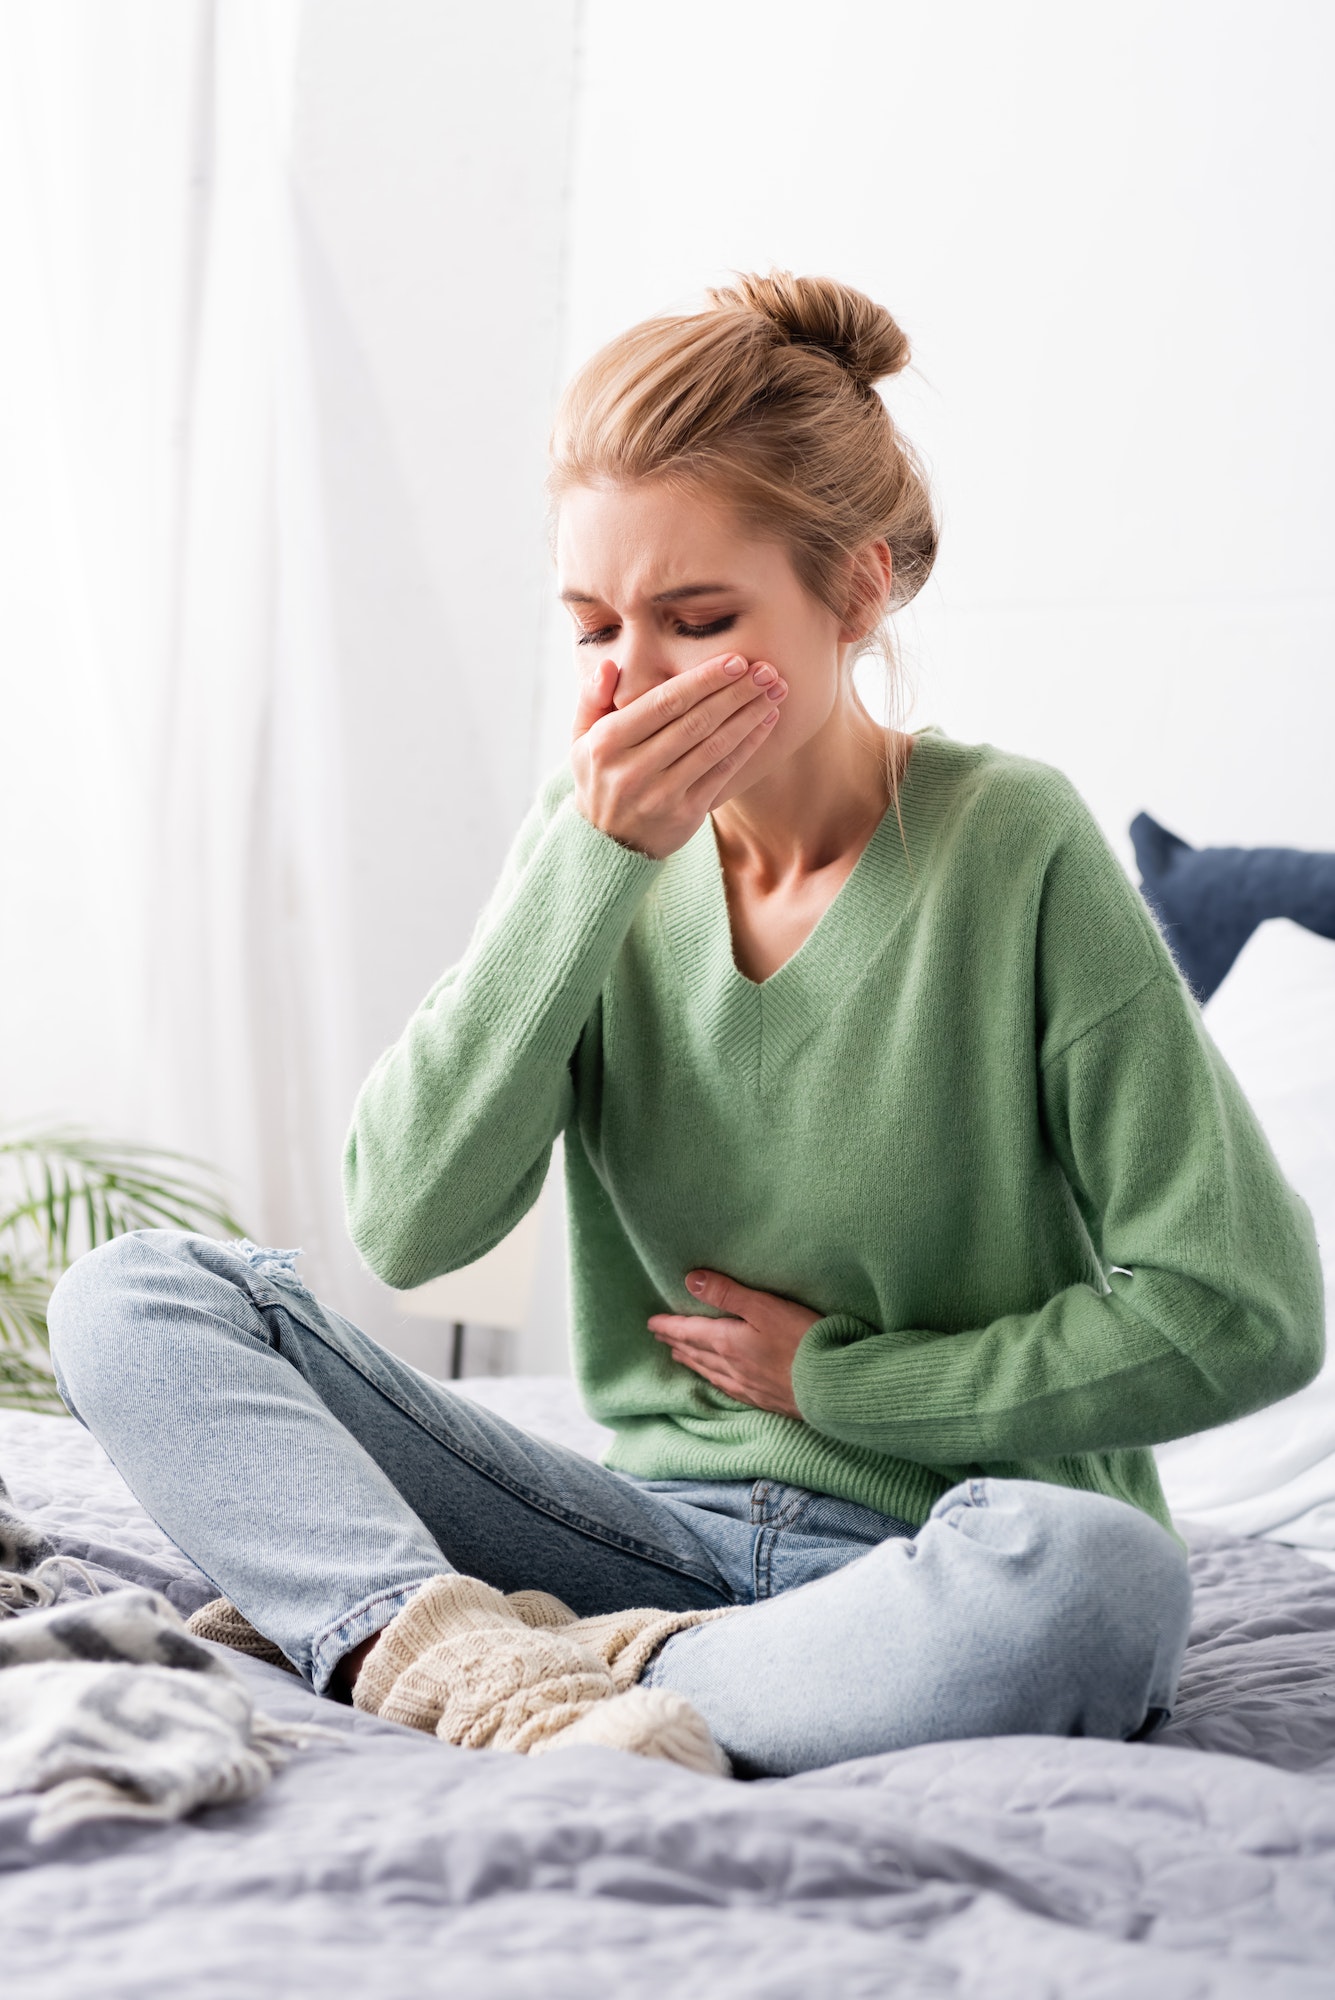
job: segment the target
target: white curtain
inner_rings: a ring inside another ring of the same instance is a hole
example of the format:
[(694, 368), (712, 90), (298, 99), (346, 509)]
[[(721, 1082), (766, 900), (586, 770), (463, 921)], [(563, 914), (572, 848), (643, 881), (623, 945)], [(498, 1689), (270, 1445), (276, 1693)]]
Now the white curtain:
[(119, 1074), (89, 1109), (225, 1163), (252, 1226), (284, 1241), (301, 1239), (330, 1276), (341, 1231), (330, 1174), (351, 1066), (339, 971), (346, 958), (336, 799), (342, 778), (337, 706), (329, 688), (328, 599), (301, 299), (294, 278), (288, 157), (298, 8), (288, 0), (184, 0), (184, 5), (12, 8), (7, 18), (6, 185), (24, 231), (25, 265), (9, 273), (10, 305), (26, 313), (40, 371), (10, 471), (47, 456), (55, 514), (37, 551), (49, 601), (64, 598), (77, 625), (78, 665), (43, 644), (40, 615), (10, 673), (21, 679), (48, 650), (62, 700), (80, 708), (84, 740), (58, 756), (59, 709), (27, 803), (29, 825), (58, 814), (77, 835), (80, 870), (110, 905), (111, 978), (79, 980), (77, 935), (62, 971), (83, 989), (79, 1008), (58, 1007), (63, 1035), (110, 1002), (120, 1019), (94, 1023), (92, 1037)]
[[(550, 229), (551, 251), (516, 269), (504, 195), (489, 198), (497, 268), (461, 268), (458, 235), (473, 217), (505, 56), (499, 30), (413, 0), (40, 0), (10, 0), (0, 20), (0, 228), (3, 232), (0, 685), (5, 767), (0, 868), (9, 967), (0, 986), (0, 1117), (54, 1114), (197, 1153), (228, 1172), (241, 1218), (262, 1239), (305, 1247), (310, 1281), (391, 1339), (400, 1324), (392, 1302), (360, 1272), (343, 1230), (337, 1162), (356, 1083), (436, 973), (456, 955), (531, 789), (543, 563), (539, 487), (556, 326), (564, 101), (504, 137), (515, 231)], [(539, 66), (517, 84), (542, 106), (572, 57), (573, 9), (530, 6)], [(481, 281), (514, 327), (524, 286), (529, 308), (519, 349), (472, 320)], [(495, 396), (494, 451), (461, 435), (460, 412)]]

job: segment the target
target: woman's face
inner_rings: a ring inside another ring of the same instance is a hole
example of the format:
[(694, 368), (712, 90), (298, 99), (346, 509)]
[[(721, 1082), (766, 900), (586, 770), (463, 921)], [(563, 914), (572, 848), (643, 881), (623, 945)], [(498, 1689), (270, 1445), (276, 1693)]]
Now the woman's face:
[(621, 709), (659, 683), (726, 652), (775, 666), (789, 686), (779, 726), (739, 773), (738, 791), (774, 770), (820, 730), (842, 699), (841, 665), (850, 637), (833, 614), (801, 586), (784, 546), (745, 534), (730, 508), (696, 492), (645, 479), (631, 484), (573, 488), (561, 500), (556, 557), (560, 592), (574, 619), (576, 657), (582, 667), (609, 658), (620, 669), (613, 704)]

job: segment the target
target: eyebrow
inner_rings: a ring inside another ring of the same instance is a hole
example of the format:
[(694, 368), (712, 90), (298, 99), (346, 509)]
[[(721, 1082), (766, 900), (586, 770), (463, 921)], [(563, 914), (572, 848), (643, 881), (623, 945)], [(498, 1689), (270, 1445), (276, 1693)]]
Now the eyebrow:
[[(720, 581), (681, 586), (655, 595), (651, 602), (657, 604), (683, 601), (691, 598), (725, 593), (737, 587)], [(561, 602), (574, 604), (593, 604), (601, 601), (577, 590), (568, 590), (561, 593)]]

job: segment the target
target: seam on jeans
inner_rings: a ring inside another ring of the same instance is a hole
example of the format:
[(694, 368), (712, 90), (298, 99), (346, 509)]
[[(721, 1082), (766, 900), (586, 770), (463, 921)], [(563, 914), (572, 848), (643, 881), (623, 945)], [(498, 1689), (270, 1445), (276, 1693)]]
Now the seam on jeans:
[(809, 1509), (816, 1496), (799, 1488), (790, 1500), (781, 1507), (769, 1531), (764, 1562), (764, 1597), (769, 1598), (775, 1594), (774, 1581), (774, 1568), (779, 1550), (781, 1534), (792, 1532), (803, 1514)]
[[(758, 1479), (752, 1483), (750, 1509), (751, 1525), (759, 1527), (791, 1527), (811, 1505), (818, 1496), (809, 1490), (768, 1479)], [(775, 1498), (786, 1493), (788, 1498)]]
[[(633, 1555), (670, 1574), (685, 1576), (718, 1592), (724, 1605), (737, 1602), (716, 1570), (712, 1576), (629, 1536), (555, 1505), (549, 1498), (503, 1475), (496, 1467), (472, 1455), (440, 1431), (350, 1355), (306, 1314), (294, 1308), (294, 1302), (282, 1299), (278, 1308), (287, 1312), (365, 1380), (377, 1392), (461, 1463), (547, 1518), (574, 1529), (592, 1540)], [(307, 1294), (317, 1311), (322, 1310), (311, 1294)]]
[(814, 1492), (801, 1488), (793, 1488), (791, 1499), (780, 1508), (775, 1524), (787, 1530), (794, 1528), (812, 1505), (817, 1497)]
[(756, 1602), (764, 1601), (773, 1594), (773, 1556), (777, 1530), (767, 1524), (758, 1530), (753, 1550), (752, 1572), (753, 1596)]
[(781, 1533), (793, 1532), (820, 1496), (812, 1490), (794, 1486), (787, 1487), (788, 1497), (774, 1504), (776, 1484), (783, 1490), (782, 1483), (764, 1480), (754, 1482), (752, 1492), (752, 1524), (758, 1529), (752, 1562), (753, 1588), (756, 1602), (774, 1596), (774, 1573)]
[(753, 1601), (761, 1601), (768, 1593), (767, 1586), (768, 1557), (772, 1544), (772, 1531), (769, 1525), (769, 1505), (771, 1486), (768, 1480), (762, 1478), (752, 1481), (750, 1493), (750, 1524), (754, 1531), (751, 1553), (751, 1592)]
[[(354, 1606), (332, 1625), (326, 1627), (310, 1644), (313, 1675), (322, 1668), (324, 1649), (346, 1629), (383, 1604), (402, 1598), (401, 1609), (415, 1597), (421, 1585), (412, 1586), (394, 1585), (373, 1593)], [(344, 1648), (339, 1654), (340, 1659), (348, 1648)]]

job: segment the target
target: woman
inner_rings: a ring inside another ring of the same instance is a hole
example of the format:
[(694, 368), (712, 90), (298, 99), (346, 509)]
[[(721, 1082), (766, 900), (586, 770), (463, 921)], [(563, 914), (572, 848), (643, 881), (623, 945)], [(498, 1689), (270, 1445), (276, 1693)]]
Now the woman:
[[(543, 789), (469, 946), (378, 1064), (358, 1099), (344, 1164), (350, 1228), (371, 1269), (400, 1288), (468, 1263), (503, 1238), (537, 1197), (557, 1133), (566, 1132), (575, 1363), (589, 1409), (617, 1434), (605, 1468), (524, 1435), (397, 1361), (308, 1295), (282, 1254), (148, 1231), (84, 1258), (58, 1288), (51, 1321), (62, 1389), (158, 1521), (313, 1685), (460, 1740), (527, 1747), (590, 1734), (706, 1764), (698, 1717), (742, 1773), (786, 1773), (933, 1738), (1020, 1731), (1135, 1736), (1169, 1710), (1185, 1641), (1190, 1593), (1148, 1447), (1273, 1401), (1311, 1379), (1322, 1354), (1321, 1294), (1311, 1218), (1285, 1182), (1152, 922), (1069, 783), (1051, 769), (985, 746), (879, 728), (855, 696), (851, 665), (931, 571), (937, 538), (924, 478), (873, 387), (908, 362), (908, 343), (887, 312), (838, 283), (777, 275), (711, 294), (706, 311), (642, 324), (594, 357), (565, 395), (552, 446), (560, 580), (583, 670), (570, 765)], [(653, 1696), (619, 1737), (610, 1720), (628, 1690)]]

